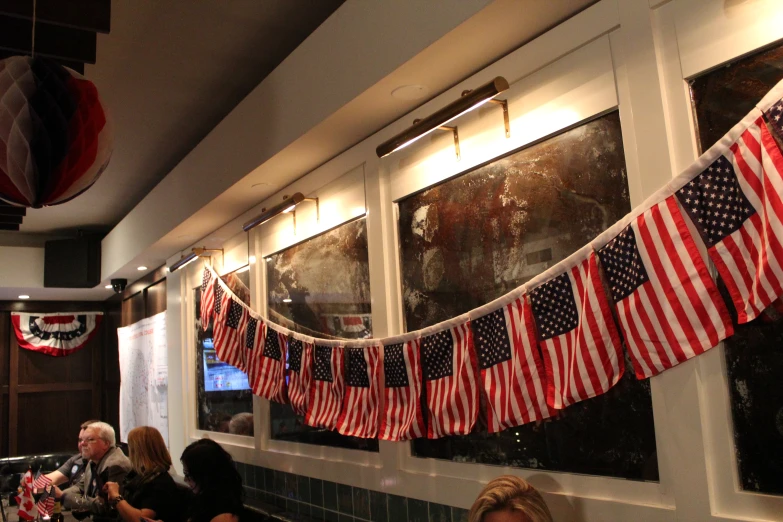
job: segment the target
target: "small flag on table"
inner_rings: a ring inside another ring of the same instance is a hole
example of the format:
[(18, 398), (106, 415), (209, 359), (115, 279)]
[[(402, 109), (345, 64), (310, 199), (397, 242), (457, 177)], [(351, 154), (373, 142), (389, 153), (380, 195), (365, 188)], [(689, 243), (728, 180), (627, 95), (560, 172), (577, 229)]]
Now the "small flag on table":
[[(287, 337), (284, 333), (277, 331), (271, 324), (267, 324), (260, 359), (257, 363), (258, 372), (253, 384), (254, 393), (269, 400), (284, 404), (286, 403), (285, 368)], [(254, 357), (260, 357), (257, 352)]]
[(441, 331), (422, 337), (421, 345), (424, 378), (426, 382), (426, 395), (428, 411), (428, 438), (438, 438), (450, 435), (467, 435), (471, 430), (476, 422), (479, 407), (478, 386), (476, 371), (476, 362), (469, 322), (465, 321)]
[(594, 254), (589, 246), (582, 249), (574, 266), (564, 273), (556, 276), (530, 291), (531, 302), (544, 362), (547, 385), (547, 403), (551, 408), (562, 409), (569, 405), (604, 393), (614, 385), (622, 376), (624, 365), (619, 334), (613, 321), (609, 304), (604, 293)]
[(524, 294), (492, 312), (471, 320), (471, 327), (480, 370), (482, 389), (488, 405), (488, 433), (494, 433), (515, 426), (550, 417), (551, 413), (546, 403), (544, 372), (537, 345), (531, 309)]
[(213, 331), (214, 342), (216, 354), (220, 360), (245, 371), (244, 358), (245, 332), (249, 315), (248, 311), (243, 304), (237, 301), (226, 292), (221, 298), (220, 313), (218, 309), (218, 303), (216, 299), (216, 310)]
[[(750, 123), (743, 121), (716, 145), (717, 148), (726, 147), (720, 155), (675, 194), (696, 227), (708, 250), (710, 257), (727, 287), (738, 314), (739, 324), (751, 321), (783, 293), (783, 200), (783, 157), (760, 115)], [(723, 144), (729, 138), (735, 138), (729, 146)], [(703, 157), (708, 157), (714, 149), (710, 149)]]
[(44, 474), (42, 474), (40, 468), (36, 473), (33, 482), (33, 488), (37, 490), (43, 490), (52, 484), (52, 480)]
[(299, 415), (305, 415), (307, 411), (309, 390), (312, 377), (312, 360), (313, 344), (293, 337), (289, 337), (288, 348), (288, 367), (287, 371), (288, 383), (288, 396), (292, 409)]
[(19, 518), (28, 521), (34, 520), (36, 518), (34, 510), (35, 506), (32, 490), (33, 486), (33, 475), (31, 469), (28, 469), (21, 479), (19, 487), (19, 494), (15, 495), (15, 500), (18, 506), (17, 514)]
[(383, 364), (385, 388), (384, 393), (385, 398), (379, 435), (381, 440), (399, 441), (422, 437), (425, 435), (425, 426), (421, 403), (422, 374), (420, 360), (420, 339), (417, 337), (412, 339), (399, 339), (403, 342), (395, 342), (395, 339), (388, 339), (389, 344), (385, 345), (383, 351)]
[(342, 347), (315, 344), (313, 358), (313, 377), (310, 387), (308, 403), (308, 409), (305, 419), (305, 423), (310, 426), (335, 429), (341, 411), (343, 395), (343, 351)]
[(202, 329), (206, 330), (213, 316), (215, 304), (215, 279), (212, 271), (205, 267), (203, 272), (201, 289), (200, 312), (200, 318)]
[(337, 423), (337, 431), (343, 435), (367, 438), (376, 438), (378, 433), (380, 359), (380, 345), (375, 345), (362, 348), (345, 348), (345, 386), (342, 410)]
[(50, 485), (44, 489), (37, 503), (38, 514), (40, 516), (38, 517), (51, 516), (53, 512), (55, 502), (54, 487)]
[(605, 271), (618, 313), (620, 327), (630, 351), (630, 356), (638, 379), (648, 378), (704, 352), (732, 334), (733, 328), (728, 312), (678, 208), (673, 195), (634, 218), (623, 231), (596, 252)]

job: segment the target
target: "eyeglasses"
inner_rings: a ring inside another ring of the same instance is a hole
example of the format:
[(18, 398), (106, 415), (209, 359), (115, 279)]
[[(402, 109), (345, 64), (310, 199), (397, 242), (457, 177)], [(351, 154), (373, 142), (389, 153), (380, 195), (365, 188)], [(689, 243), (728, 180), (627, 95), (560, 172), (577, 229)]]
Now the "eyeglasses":
[(77, 440), (79, 444), (90, 444), (94, 443), (100, 439), (93, 438), (91, 438), (81, 439), (81, 438)]

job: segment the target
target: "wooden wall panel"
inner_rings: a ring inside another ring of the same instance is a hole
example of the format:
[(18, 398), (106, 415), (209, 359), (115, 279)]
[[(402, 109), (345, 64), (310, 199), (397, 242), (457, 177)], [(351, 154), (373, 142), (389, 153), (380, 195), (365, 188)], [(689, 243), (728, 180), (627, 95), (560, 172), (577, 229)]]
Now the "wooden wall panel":
[(117, 301), (107, 305), (104, 319), (106, 326), (106, 339), (103, 352), (103, 361), (101, 369), (102, 384), (100, 399), (101, 403), (100, 418), (116, 427), (119, 423), (119, 394), (120, 378), (117, 329), (121, 325), (122, 319), (121, 303)]
[(142, 291), (130, 297), (122, 302), (122, 326), (127, 326), (145, 318), (145, 307), (144, 292)]
[(9, 361), (10, 355), (9, 348), (9, 344), (1, 341), (9, 338), (10, 320), (10, 314), (6, 314), (0, 313), (0, 389), (9, 384)]
[[(95, 337), (80, 350), (65, 357), (54, 357), (44, 354), (20, 348), (19, 355), (19, 386), (49, 383), (76, 383), (91, 382), (93, 373), (91, 363), (94, 351), (101, 350), (103, 343), (103, 332), (98, 332)], [(11, 339), (12, 345), (18, 345), (16, 339)]]
[(17, 430), (17, 454), (22, 455), (56, 452), (76, 452), (80, 423), (95, 417), (92, 413), (91, 390), (78, 391), (23, 393), (19, 393), (19, 420)]
[[(8, 421), (8, 417), (9, 413), (8, 408), (8, 395), (4, 393), (0, 393), (0, 427), (9, 426)], [(0, 458), (9, 456), (8, 447), (8, 429), (0, 428)]]
[(147, 296), (146, 297), (146, 317), (150, 317), (166, 310), (167, 303), (166, 302), (166, 281), (165, 279), (151, 286), (146, 289)]

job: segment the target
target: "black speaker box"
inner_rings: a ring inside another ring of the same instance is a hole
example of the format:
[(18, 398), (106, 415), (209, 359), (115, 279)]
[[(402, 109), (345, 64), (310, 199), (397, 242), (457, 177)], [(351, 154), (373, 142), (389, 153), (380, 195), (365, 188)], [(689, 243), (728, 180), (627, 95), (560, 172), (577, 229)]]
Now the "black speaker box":
[(45, 245), (44, 288), (93, 288), (100, 282), (101, 248), (101, 241), (99, 236), (83, 236), (79, 238), (47, 241)]

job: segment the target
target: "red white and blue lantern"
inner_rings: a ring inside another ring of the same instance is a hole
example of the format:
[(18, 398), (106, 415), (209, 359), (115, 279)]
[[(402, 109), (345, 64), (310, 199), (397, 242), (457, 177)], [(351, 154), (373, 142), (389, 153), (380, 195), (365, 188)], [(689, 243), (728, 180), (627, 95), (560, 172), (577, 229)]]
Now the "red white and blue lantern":
[(14, 56), (0, 61), (0, 199), (14, 205), (36, 208), (64, 203), (83, 193), (94, 183), (106, 167), (111, 156), (113, 139), (111, 126), (95, 85), (77, 73), (43, 57)]

